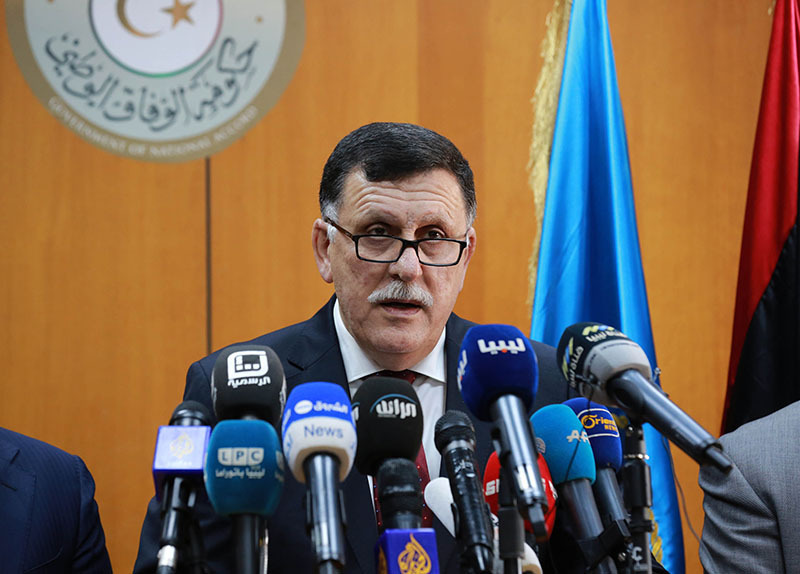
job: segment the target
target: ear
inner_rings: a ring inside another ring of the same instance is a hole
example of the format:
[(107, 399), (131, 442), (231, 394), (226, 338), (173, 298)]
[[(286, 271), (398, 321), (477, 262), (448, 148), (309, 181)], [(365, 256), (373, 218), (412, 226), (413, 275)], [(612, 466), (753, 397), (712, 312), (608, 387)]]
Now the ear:
[(462, 257), (464, 258), (464, 263), (465, 271), (474, 253), (476, 246), (476, 242), (477, 234), (474, 228), (475, 227), (471, 227), (467, 234), (467, 238), (468, 244)]
[(331, 243), (328, 237), (328, 224), (319, 218), (314, 221), (312, 228), (312, 247), (318, 270), (323, 280), (327, 283), (332, 283), (332, 276), (331, 265), (328, 251)]
[(464, 266), (463, 267), (461, 278), (461, 284), (459, 287), (459, 293), (463, 288), (464, 281), (469, 263), (474, 253), (476, 246), (476, 239), (477, 235), (474, 228), (470, 228), (467, 234), (467, 238), (468, 244), (462, 255), (462, 260), (460, 264)]

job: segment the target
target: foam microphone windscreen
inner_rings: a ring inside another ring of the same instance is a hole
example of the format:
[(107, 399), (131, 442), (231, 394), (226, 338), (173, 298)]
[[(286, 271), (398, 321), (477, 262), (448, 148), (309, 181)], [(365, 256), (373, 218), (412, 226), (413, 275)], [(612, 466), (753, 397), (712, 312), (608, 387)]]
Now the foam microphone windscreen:
[(445, 477), (437, 477), (429, 482), (425, 489), (423, 494), (425, 503), (431, 511), (454, 538), (456, 536), (455, 529), (455, 521), (453, 511), (454, 500), (451, 488), (450, 481)]
[[(499, 502), (500, 463), (496, 452), (492, 452), (485, 467), (483, 480), (485, 501), (489, 504), (491, 512), (496, 515), (498, 514)], [(543, 456), (538, 456), (537, 461), (547, 499), (548, 509), (545, 515), (545, 523), (548, 535), (552, 534), (556, 513), (556, 502), (558, 498), (549, 468)], [(526, 530), (532, 533), (533, 529), (529, 521), (525, 519), (524, 524)]]
[(405, 458), (388, 458), (380, 465), (376, 477), (378, 498), (385, 528), (393, 528), (393, 519), (401, 514), (412, 515), (421, 521), (422, 515), (423, 498), (418, 471), (414, 462)]
[(269, 347), (257, 345), (235, 345), (227, 348), (220, 352), (213, 368), (211, 382), (212, 399), (216, 416), (220, 420), (235, 419), (252, 416), (270, 423), (277, 431), (280, 426), (280, 417), (284, 406), (286, 393), (285, 376), (280, 360), (275, 352)]
[(588, 322), (575, 324), (566, 328), (557, 347), (557, 360), (563, 375), (571, 387), (577, 390), (583, 396), (609, 406), (617, 406), (616, 402), (606, 391), (606, 385), (611, 378), (627, 370), (636, 370), (646, 379), (651, 380), (651, 369), (649, 361), (642, 348), (619, 331), (611, 326)]
[(502, 395), (515, 395), (521, 399), (526, 410), (532, 406), (538, 383), (538, 369), (537, 360), (529, 339), (517, 327), (501, 324), (475, 325), (466, 334), (461, 346), (458, 367), (458, 384), (465, 402), (469, 409), (479, 420), (491, 421), (490, 407)]
[(595, 461), (587, 434), (572, 409), (562, 404), (544, 406), (534, 413), (531, 418), (539, 451), (546, 459), (553, 481), (557, 485), (567, 481), (584, 478), (593, 483), (596, 477)]
[(308, 382), (296, 386), (290, 393), (285, 406), (282, 423), (283, 452), (291, 472), (299, 482), (305, 483), (306, 479), (303, 464), (309, 456), (323, 452), (335, 456), (339, 462), (339, 480), (343, 481), (351, 470), (356, 450), (356, 432), (348, 393), (340, 385), (328, 382)]
[(584, 398), (573, 398), (563, 403), (574, 411), (584, 428), (590, 441), (597, 468), (611, 468), (616, 471), (620, 469), (622, 462), (622, 445), (618, 428), (609, 410), (604, 406)]
[(250, 514), (265, 516), (271, 515), (277, 506), (282, 492), (284, 479), (284, 461), (278, 436), (272, 425), (260, 420), (228, 420), (219, 422), (211, 433), (204, 472), (206, 491), (214, 509), (219, 515)]
[(404, 458), (415, 462), (421, 443), (423, 428), (423, 414), (419, 399), (411, 384), (398, 378), (376, 376), (365, 380), (353, 398), (352, 407), (357, 429), (357, 447), (355, 464), (360, 473), (376, 476), (381, 462), (388, 458)]

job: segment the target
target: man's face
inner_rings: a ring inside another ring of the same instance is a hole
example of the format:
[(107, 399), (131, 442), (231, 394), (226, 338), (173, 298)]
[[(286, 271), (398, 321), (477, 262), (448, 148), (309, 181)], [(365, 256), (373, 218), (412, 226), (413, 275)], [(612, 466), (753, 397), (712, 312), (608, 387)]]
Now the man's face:
[[(454, 176), (445, 170), (436, 169), (396, 182), (368, 182), (359, 170), (346, 177), (336, 223), (354, 234), (380, 233), (410, 239), (441, 237), (468, 239), (469, 243), (457, 265), (449, 267), (434, 267), (422, 265), (413, 249), (407, 248), (395, 263), (374, 263), (357, 259), (353, 240), (338, 232), (331, 243), (327, 238), (327, 224), (320, 220), (315, 221), (312, 238), (319, 270), (325, 282), (333, 282), (345, 325), (364, 351), (384, 369), (401, 370), (413, 366), (430, 352), (440, 336), (462, 286), (468, 264), (475, 247), (475, 230), (467, 227), (466, 209), (461, 190)], [(432, 297), (432, 305), (422, 305), (423, 297), (369, 301), (370, 295), (394, 282), (401, 282), (410, 287), (422, 289)]]

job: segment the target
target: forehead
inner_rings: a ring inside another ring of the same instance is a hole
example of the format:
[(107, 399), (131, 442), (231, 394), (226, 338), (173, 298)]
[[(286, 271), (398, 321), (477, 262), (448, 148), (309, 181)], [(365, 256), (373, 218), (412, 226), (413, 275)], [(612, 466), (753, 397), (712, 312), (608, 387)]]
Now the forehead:
[(374, 182), (368, 181), (361, 170), (351, 172), (345, 179), (340, 207), (340, 215), (358, 218), (363, 217), (381, 216), (400, 219), (437, 218), (448, 218), (454, 223), (466, 221), (466, 206), (459, 183), (453, 174), (443, 169), (435, 169), (416, 174), (400, 180)]

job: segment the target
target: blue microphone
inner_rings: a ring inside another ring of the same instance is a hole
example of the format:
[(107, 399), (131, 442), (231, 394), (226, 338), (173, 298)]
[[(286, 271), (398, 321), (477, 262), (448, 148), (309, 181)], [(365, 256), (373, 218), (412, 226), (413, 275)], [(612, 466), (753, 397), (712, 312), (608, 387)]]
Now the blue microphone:
[(224, 516), (247, 515), (269, 516), (275, 511), (281, 496), (284, 479), (284, 464), (280, 441), (274, 428), (263, 420), (227, 420), (218, 422), (211, 434), (204, 472), (206, 491), (217, 514)]
[(530, 417), (537, 436), (537, 443), (548, 465), (560, 499), (566, 505), (570, 523), (578, 541), (583, 543), (582, 548), (587, 566), (591, 567), (597, 562), (597, 572), (617, 572), (614, 562), (601, 550), (596, 547), (604, 529), (591, 487), (596, 478), (595, 462), (588, 436), (576, 414), (566, 405), (559, 404), (542, 407)]
[(291, 472), (299, 482), (307, 484), (307, 525), (315, 555), (316, 572), (342, 572), (345, 563), (346, 551), (344, 533), (343, 499), (339, 486), (351, 470), (356, 453), (357, 437), (349, 396), (340, 385), (327, 382), (311, 382), (299, 385), (291, 391), (285, 406), (282, 425), (283, 451)]
[(547, 508), (547, 500), (537, 463), (537, 453), (534, 445), (535, 437), (526, 413), (532, 406), (538, 383), (538, 366), (536, 357), (530, 342), (515, 326), (497, 325), (477, 325), (468, 331), (461, 346), (458, 369), (458, 384), (466, 404), (479, 420), (493, 421), (492, 439), (505, 475), (509, 477), (520, 513), (531, 522), (536, 540), (544, 542), (547, 538), (544, 513)]
[(630, 541), (629, 514), (624, 506), (622, 495), (616, 475), (622, 464), (622, 445), (618, 429), (613, 417), (606, 407), (583, 398), (574, 398), (565, 402), (577, 415), (588, 436), (594, 456), (596, 468), (596, 480), (592, 487), (600, 516), (606, 531), (610, 528), (617, 534), (616, 545), (620, 551), (625, 551), (625, 541)]
[(260, 523), (275, 511), (281, 496), (284, 480), (284, 462), (279, 438), (273, 426), (265, 421), (254, 419), (219, 421), (212, 432), (206, 459), (204, 476), (207, 493), (216, 514), (232, 517), (237, 572), (256, 573), (258, 563), (257, 548), (266, 554), (266, 547), (260, 541)]

